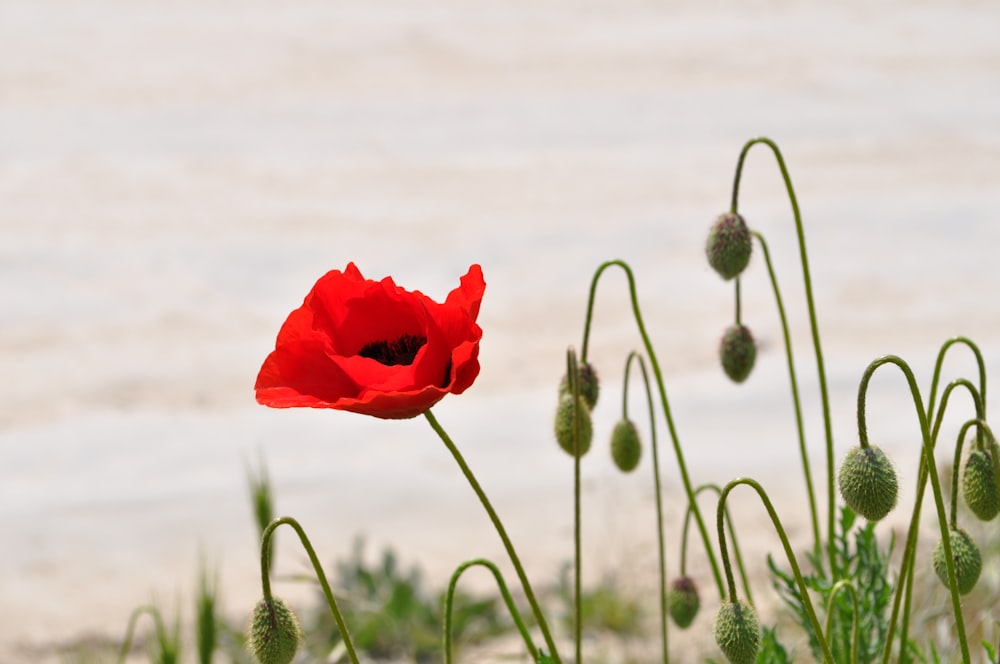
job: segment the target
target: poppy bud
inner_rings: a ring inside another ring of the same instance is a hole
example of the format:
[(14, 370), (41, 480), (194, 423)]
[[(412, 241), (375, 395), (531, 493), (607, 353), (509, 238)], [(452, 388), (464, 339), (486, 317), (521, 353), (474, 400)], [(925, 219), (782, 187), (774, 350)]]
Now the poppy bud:
[(685, 576), (675, 579), (672, 583), (672, 587), (668, 595), (668, 610), (675, 624), (681, 629), (688, 628), (696, 616), (700, 606), (700, 601), (696, 585), (690, 577)]
[(639, 462), (641, 454), (641, 445), (636, 427), (630, 419), (622, 418), (616, 424), (612, 434), (611, 443), (611, 452), (614, 463), (622, 472), (628, 473), (635, 469)]
[[(562, 449), (572, 456), (576, 445), (577, 453), (581, 458), (589, 450), (593, 436), (590, 411), (583, 396), (579, 397), (574, 405), (573, 395), (565, 392), (559, 401), (555, 419), (555, 434), (557, 442)], [(579, 424), (579, 441), (574, 446), (574, 418)]]
[(739, 275), (748, 264), (752, 248), (752, 241), (751, 234), (742, 216), (735, 213), (726, 213), (717, 217), (710, 230), (706, 245), (706, 254), (710, 265), (723, 279), (729, 280)]
[[(968, 534), (962, 529), (951, 529), (949, 535), (949, 541), (953, 559), (955, 575), (959, 593), (964, 595), (970, 592), (976, 584), (982, 569), (982, 560), (978, 547)], [(934, 569), (941, 582), (948, 586), (948, 579), (943, 540), (938, 541), (932, 555)]]
[(1000, 512), (1000, 491), (997, 484), (997, 478), (994, 472), (994, 462), (989, 452), (981, 450), (974, 450), (968, 455), (963, 475), (962, 485), (964, 498), (971, 511), (981, 520), (990, 521)]
[(894, 467), (883, 451), (875, 446), (857, 446), (850, 451), (840, 467), (838, 481), (841, 495), (850, 508), (870, 521), (878, 521), (885, 517), (896, 505), (898, 490), (898, 482)]
[(270, 599), (262, 599), (256, 606), (251, 618), (250, 632), (248, 640), (248, 648), (261, 664), (289, 664), (293, 659), (302, 638), (301, 628), (295, 615), (280, 598), (275, 597)]
[[(594, 408), (598, 399), (599, 393), (599, 381), (596, 371), (591, 364), (587, 362), (583, 362), (578, 365), (579, 394), (585, 399), (587, 404), (590, 409)], [(561, 381), (559, 390), (560, 396), (570, 391), (568, 376), (564, 375)]]
[(756, 660), (760, 643), (760, 625), (754, 609), (749, 605), (739, 600), (723, 602), (717, 615), (714, 627), (714, 634), (717, 645), (731, 664), (753, 664)]
[(756, 351), (756, 345), (750, 330), (744, 325), (731, 325), (725, 332), (722, 338), (719, 351), (722, 367), (729, 378), (737, 383), (742, 383), (749, 375), (755, 363)]

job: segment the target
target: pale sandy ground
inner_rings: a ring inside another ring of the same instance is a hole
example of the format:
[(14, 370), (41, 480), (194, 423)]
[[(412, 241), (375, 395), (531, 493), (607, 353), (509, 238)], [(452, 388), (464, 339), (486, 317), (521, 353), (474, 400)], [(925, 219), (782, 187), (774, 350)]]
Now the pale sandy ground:
[[(939, 343), (957, 333), (979, 340), (991, 370), (1000, 359), (1000, 309), (996, 305), (996, 202), (1000, 193), (1000, 5), (984, 2), (653, 2), (630, 0), (200, 2), (7, 0), (0, 2), (0, 304), (0, 663), (59, 661), (51, 647), (90, 635), (121, 635), (131, 608), (155, 599), (169, 608), (191, 595), (200, 556), (218, 564), (226, 611), (243, 616), (260, 592), (245, 481), (246, 463), (267, 458), (281, 511), (300, 518), (326, 561), (344, 557), (360, 533), (373, 553), (390, 544), (438, 584), (464, 558), (485, 555), (503, 561), (501, 546), (453, 463), (424, 421), (383, 422), (337, 412), (270, 411), (254, 405), (250, 387), (281, 322), (320, 274), (354, 259), (365, 273), (443, 297), (471, 262), (482, 263), (489, 284), (482, 311), (482, 375), (472, 389), (435, 409), (494, 500), (536, 583), (548, 582), (571, 553), (570, 467), (548, 432), (566, 346), (579, 345), (589, 277), (602, 260), (630, 260), (695, 483), (757, 476), (775, 493), (799, 544), (808, 540), (780, 332), (759, 255), (745, 281), (744, 318), (762, 340), (760, 366), (741, 389), (727, 383), (714, 360), (715, 341), (732, 316), (732, 293), (701, 260), (706, 227), (729, 203), (733, 165), (745, 139), (768, 134), (783, 146), (805, 216), (830, 381), (838, 458), (857, 440), (853, 408), (858, 378), (868, 361), (890, 351), (910, 360), (925, 388)], [(610, 571), (652, 588), (653, 541), (649, 455), (634, 478), (619, 478), (599, 450), (584, 463), (588, 574)], [(822, 428), (789, 208), (774, 163), (762, 148), (748, 160), (740, 209), (770, 238), (792, 321), (815, 474), (822, 485)], [(617, 418), (623, 356), (638, 345), (621, 274), (610, 274), (601, 291), (590, 355), (605, 376), (605, 396), (595, 415), (599, 440)], [(888, 374), (872, 383), (871, 436), (899, 461), (908, 501), (918, 429), (901, 378)], [(662, 467), (668, 491), (669, 565), (676, 574), (680, 503), (676, 465), (663, 437)], [(748, 547), (778, 548), (749, 492), (738, 504)], [(279, 553), (288, 570), (298, 570), (300, 557), (287, 535)], [(965, 355), (949, 363), (949, 378), (972, 370)], [(694, 659), (696, 647), (679, 645), (677, 655)], [(712, 605), (695, 629), (708, 633)]]

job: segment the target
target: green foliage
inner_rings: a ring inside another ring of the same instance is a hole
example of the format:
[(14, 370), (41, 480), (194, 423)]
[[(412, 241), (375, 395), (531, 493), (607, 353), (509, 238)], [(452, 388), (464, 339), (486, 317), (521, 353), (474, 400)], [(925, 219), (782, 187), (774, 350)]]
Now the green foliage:
[(794, 660), (780, 642), (777, 637), (775, 628), (767, 627), (763, 627), (761, 637), (760, 648), (757, 659), (758, 664), (792, 664)]
[(203, 568), (200, 575), (196, 599), (196, 625), (195, 632), (199, 664), (211, 664), (212, 655), (218, 642), (218, 623), (216, 607), (217, 601), (217, 580), (214, 576), (210, 578), (208, 574)]
[[(626, 593), (612, 577), (604, 578), (596, 587), (582, 589), (580, 598), (581, 618), (584, 631), (603, 631), (622, 637), (638, 636), (642, 634), (645, 615), (641, 601), (637, 596)], [(565, 627), (569, 631), (573, 630), (575, 618), (573, 585), (570, 564), (565, 564), (561, 571), (557, 595), (564, 608), (563, 614)]]
[[(415, 662), (438, 662), (442, 659), (443, 607), (444, 593), (429, 593), (424, 590), (419, 572), (416, 568), (405, 572), (399, 568), (395, 554), (390, 550), (384, 552), (379, 564), (369, 566), (364, 559), (363, 542), (357, 540), (350, 559), (339, 561), (336, 566), (336, 583), (341, 599), (341, 608), (357, 649), (376, 659), (402, 659)], [(496, 598), (474, 599), (458, 591), (455, 596), (452, 629), (456, 642), (473, 642), (501, 634), (510, 629), (510, 622), (504, 620)], [(325, 640), (322, 647), (328, 650), (340, 642), (339, 630), (328, 611), (319, 611), (311, 632)]]
[[(821, 602), (813, 602), (819, 612), (829, 606), (834, 584), (843, 579), (849, 579), (854, 585), (858, 601), (857, 612), (858, 626), (857, 661), (862, 664), (878, 661), (888, 628), (888, 615), (891, 605), (893, 588), (889, 576), (889, 558), (893, 545), (891, 540), (887, 551), (880, 551), (874, 532), (874, 524), (869, 522), (853, 531), (853, 548), (850, 535), (857, 515), (846, 505), (841, 511), (834, 543), (833, 570), (826, 570), (827, 556), (810, 556), (814, 571), (803, 576), (806, 586), (818, 594)], [(835, 660), (839, 662), (850, 662), (853, 622), (855, 609), (849, 593), (838, 593), (833, 603), (830, 629), (827, 638)], [(768, 561), (774, 586), (797, 622), (807, 634), (813, 656), (822, 660), (819, 643), (803, 604), (798, 587), (793, 576), (777, 567), (770, 555)]]

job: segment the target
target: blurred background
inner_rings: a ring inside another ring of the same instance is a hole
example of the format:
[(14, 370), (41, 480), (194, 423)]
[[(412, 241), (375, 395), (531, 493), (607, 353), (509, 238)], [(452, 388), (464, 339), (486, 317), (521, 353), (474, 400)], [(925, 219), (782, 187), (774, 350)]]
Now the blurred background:
[[(434, 410), (490, 493), (533, 577), (547, 579), (571, 556), (571, 465), (551, 439), (551, 419), (567, 346), (579, 347), (590, 277), (602, 260), (629, 260), (695, 482), (753, 474), (788, 496), (792, 522), (802, 499), (790, 403), (780, 332), (764, 264), (756, 255), (744, 281), (743, 317), (762, 343), (758, 369), (743, 387), (730, 385), (716, 363), (716, 342), (732, 317), (732, 290), (704, 264), (704, 239), (712, 219), (729, 207), (735, 159), (747, 138), (768, 135), (783, 149), (803, 212), (833, 400), (838, 455), (856, 442), (853, 406), (859, 376), (870, 360), (889, 351), (910, 360), (926, 385), (940, 342), (961, 333), (981, 343), (990, 369), (1000, 360), (1000, 309), (996, 305), (996, 203), (1000, 189), (1000, 5), (972, 0), (860, 2), (564, 0), (125, 1), (1, 0), (0, 10), (0, 662), (48, 661), (62, 645), (90, 635), (121, 636), (132, 607), (189, 595), (201, 558), (217, 566), (226, 610), (242, 617), (259, 595), (257, 543), (246, 483), (247, 468), (267, 463), (280, 513), (299, 517), (325, 560), (346, 555), (360, 534), (374, 550), (390, 544), (438, 581), (465, 558), (483, 555), (505, 562), (498, 540), (451, 459), (424, 421), (384, 422), (340, 412), (270, 411), (254, 404), (252, 384), (282, 322), (321, 274), (354, 260), (368, 278), (391, 275), (403, 286), (443, 299), (473, 262), (484, 268), (482, 374), (466, 395), (448, 397)], [(822, 428), (791, 209), (772, 155), (758, 146), (747, 161), (739, 205), (751, 226), (768, 236), (791, 319), (817, 482), (822, 478)], [(615, 476), (603, 448), (585, 463), (591, 570), (646, 564), (652, 543), (649, 454), (634, 477)], [(624, 356), (639, 345), (622, 275), (609, 272), (600, 289), (589, 356), (603, 376), (605, 395), (594, 416), (599, 441), (618, 417)], [(917, 427), (901, 378), (873, 382), (872, 435), (891, 453), (914, 456)], [(676, 464), (661, 454), (668, 494), (677, 496)], [(288, 536), (286, 563), (302, 562)], [(683, 502), (667, 508), (674, 526)]]

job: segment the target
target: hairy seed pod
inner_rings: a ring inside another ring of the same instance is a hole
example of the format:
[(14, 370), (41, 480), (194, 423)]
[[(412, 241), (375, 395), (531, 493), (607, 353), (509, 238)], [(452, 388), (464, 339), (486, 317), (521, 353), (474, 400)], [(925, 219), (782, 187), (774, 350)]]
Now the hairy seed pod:
[(679, 628), (684, 629), (690, 626), (697, 614), (700, 607), (700, 601), (697, 588), (693, 579), (687, 576), (683, 576), (673, 580), (668, 596), (668, 610), (671, 617)]
[(581, 396), (577, 399), (575, 405), (572, 394), (566, 393), (560, 398), (555, 417), (555, 436), (560, 447), (571, 456), (574, 454), (574, 418), (579, 422), (579, 440), (576, 446), (577, 455), (581, 457), (589, 450), (593, 435), (590, 412), (585, 399)]
[(720, 343), (719, 353), (722, 366), (727, 376), (736, 383), (742, 383), (750, 374), (754, 366), (756, 355), (756, 345), (750, 330), (744, 325), (733, 325), (726, 329)]
[[(980, 552), (976, 544), (964, 529), (951, 529), (949, 535), (949, 539), (957, 584), (959, 593), (963, 595), (968, 594), (976, 585), (982, 569), (982, 561)], [(932, 554), (934, 570), (941, 581), (948, 587), (948, 579), (943, 540), (939, 540)]]
[(895, 507), (898, 495), (898, 482), (895, 470), (891, 462), (882, 450), (875, 446), (858, 446), (849, 451), (839, 470), (838, 480), (841, 496), (850, 508), (870, 521), (880, 521)]
[(731, 664), (753, 664), (756, 660), (760, 643), (760, 626), (755, 610), (749, 605), (739, 600), (723, 602), (717, 615), (714, 627), (715, 642)]
[(968, 507), (981, 520), (990, 521), (1000, 513), (1000, 489), (998, 489), (997, 478), (994, 472), (994, 461), (990, 452), (979, 450), (974, 450), (968, 455), (962, 478), (962, 484), (963, 496)]
[(280, 598), (274, 597), (269, 600), (263, 599), (257, 604), (251, 618), (250, 631), (247, 643), (248, 649), (261, 664), (289, 664), (293, 660), (302, 638), (301, 628), (295, 615)]
[(616, 424), (613, 430), (611, 440), (611, 454), (614, 463), (621, 471), (627, 473), (632, 471), (638, 466), (641, 455), (641, 444), (635, 424), (630, 419), (622, 418)]
[[(596, 406), (599, 394), (599, 379), (596, 371), (589, 362), (582, 362), (578, 366), (579, 394), (585, 399), (589, 408), (592, 409)], [(559, 392), (560, 396), (570, 391), (570, 387), (567, 375), (563, 375), (560, 383)]]
[(752, 247), (752, 239), (751, 234), (742, 216), (734, 213), (724, 213), (717, 218), (711, 227), (706, 244), (706, 255), (711, 266), (723, 279), (729, 280), (739, 275), (746, 267), (750, 258)]

